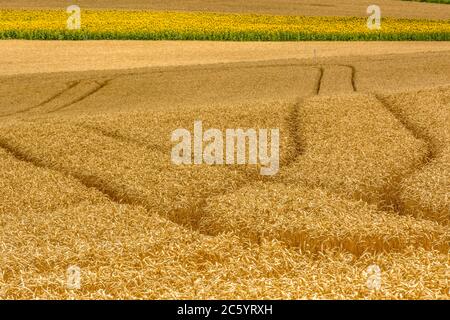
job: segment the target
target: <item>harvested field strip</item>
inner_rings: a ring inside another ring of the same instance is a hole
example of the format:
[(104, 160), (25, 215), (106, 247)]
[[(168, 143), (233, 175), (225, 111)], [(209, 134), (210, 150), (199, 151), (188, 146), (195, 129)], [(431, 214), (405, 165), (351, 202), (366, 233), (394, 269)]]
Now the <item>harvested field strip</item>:
[(443, 20), (413, 20), (389, 18), (383, 19), (383, 28), (379, 30), (371, 30), (366, 27), (367, 19), (351, 17), (314, 17), (205, 13), (186, 13), (135, 11), (82, 10), (82, 29), (75, 31), (65, 30), (68, 17), (65, 11), (47, 10), (0, 10), (0, 39), (7, 39), (76, 40), (97, 39), (104, 39), (165, 40), (205, 40), (262, 41), (323, 40), (450, 40), (450, 22)]
[(420, 165), (427, 153), (426, 145), (422, 141), (415, 139), (413, 135), (374, 97), (370, 95), (354, 94), (329, 97), (314, 97), (306, 100), (298, 112), (301, 134), (306, 144), (303, 154), (290, 166), (282, 170), (280, 179), (288, 184), (305, 185), (312, 187), (319, 187), (345, 196), (350, 199), (363, 200), (375, 204), (384, 209), (393, 209), (398, 195), (397, 185), (401, 178), (413, 171)]
[[(314, 58), (316, 65), (322, 61), (330, 61), (329, 57), (346, 56), (354, 56), (350, 59), (333, 59), (335, 64), (356, 64), (360, 70), (367, 70), (362, 80), (367, 80), (369, 86), (379, 82), (386, 85), (387, 80), (394, 85), (382, 86), (387, 89), (394, 87), (407, 89), (412, 84), (419, 86), (421, 82), (411, 81), (410, 77), (419, 78), (425, 75), (430, 76), (427, 85), (434, 86), (447, 84), (449, 77), (447, 73), (450, 47), (450, 42), (338, 42), (259, 42), (163, 41), (150, 42), (146, 41), (86, 41), (82, 42), (72, 41), (36, 41), (13, 40), (0, 42), (0, 50), (4, 59), (0, 60), (0, 75), (36, 74), (40, 72), (75, 72), (93, 70), (99, 76), (103, 70), (117, 70), (112, 73), (141, 73), (143, 68), (158, 67), (152, 71), (160, 70), (166, 65), (165, 72), (181, 72), (197, 64), (197, 69), (215, 64), (217, 70), (239, 67), (247, 69), (254, 69), (258, 66), (267, 65), (263, 61), (286, 65), (294, 59), (307, 59)], [(415, 68), (407, 68), (411, 63), (415, 63)], [(385, 78), (387, 72), (394, 75), (389, 78)], [(69, 51), (78, 53), (66, 55)], [(439, 75), (445, 75), (439, 82)], [(359, 63), (369, 61), (373, 63)], [(148, 69), (144, 72), (153, 72)], [(86, 59), (87, 54), (90, 58)]]
[(346, 200), (321, 190), (278, 184), (257, 183), (227, 195), (209, 198), (200, 225), (201, 231), (215, 235), (222, 233), (232, 233), (259, 243), (263, 240), (280, 240), (288, 246), (299, 247), (302, 251), (315, 253), (331, 249), (346, 250), (358, 256), (368, 252), (379, 252), (402, 251), (412, 246), (429, 250), (437, 250), (446, 254), (450, 248), (450, 231), (434, 222), (386, 213), (364, 203)]
[(401, 185), (400, 203), (404, 212), (415, 216), (427, 218), (448, 224), (450, 220), (450, 97), (450, 90), (447, 86), (439, 89), (432, 89), (380, 97), (388, 109), (400, 119), (409, 128), (418, 136), (426, 140), (429, 146), (429, 156), (420, 168), (413, 174), (405, 178)]

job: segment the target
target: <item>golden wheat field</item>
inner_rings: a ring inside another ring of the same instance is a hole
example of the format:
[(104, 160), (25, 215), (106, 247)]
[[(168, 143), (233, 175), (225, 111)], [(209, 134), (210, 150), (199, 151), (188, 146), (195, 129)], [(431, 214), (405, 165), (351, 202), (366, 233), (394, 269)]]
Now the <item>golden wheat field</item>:
[[(73, 43), (2, 41), (0, 65), (0, 299), (449, 299), (450, 191), (450, 48), (448, 43), (271, 43), (93, 42)], [(174, 165), (171, 161), (171, 133), (178, 128), (193, 129), (194, 121), (201, 120), (205, 128), (278, 128), (280, 132), (280, 171), (274, 176), (261, 176), (257, 165)], [(73, 265), (80, 269), (81, 286), (74, 289), (67, 286), (67, 269)], [(368, 285), (371, 265), (379, 267), (381, 286), (374, 288)], [(104, 47), (112, 49), (105, 62)]]
[[(29, 299), (124, 299), (179, 300), (228, 299), (248, 300), (347, 299), (450, 300), (450, 40), (450, 4), (411, 1), (381, 0), (382, 30), (369, 30), (366, 23), (369, 0), (80, 0), (82, 29), (68, 31), (66, 4), (58, 0), (0, 0), (0, 75), (0, 300)], [(188, 149), (175, 153), (175, 132), (192, 135)], [(225, 135), (237, 128), (249, 134), (242, 144)], [(214, 151), (215, 161), (207, 163), (207, 149), (211, 153), (212, 138), (222, 141)], [(252, 142), (251, 133), (271, 132), (264, 150), (261, 135)], [(195, 133), (200, 123), (203, 141), (198, 142)], [(174, 161), (174, 155), (186, 159), (183, 165)]]

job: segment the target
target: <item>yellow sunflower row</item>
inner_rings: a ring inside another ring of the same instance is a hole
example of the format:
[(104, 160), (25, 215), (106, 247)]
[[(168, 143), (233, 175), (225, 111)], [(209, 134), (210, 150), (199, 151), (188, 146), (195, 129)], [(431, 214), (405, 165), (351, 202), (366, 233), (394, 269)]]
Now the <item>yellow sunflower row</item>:
[[(315, 17), (244, 14), (193, 13), (105, 10), (81, 10), (79, 17), (76, 12), (68, 13), (64, 10), (0, 10), (0, 39), (128, 39), (155, 40), (221, 40), (244, 41), (322, 40), (450, 40), (450, 20), (415, 20), (386, 18), (382, 20), (380, 29), (373, 30), (369, 29), (365, 18), (347, 17)], [(79, 18), (79, 30), (69, 30), (68, 26)]]

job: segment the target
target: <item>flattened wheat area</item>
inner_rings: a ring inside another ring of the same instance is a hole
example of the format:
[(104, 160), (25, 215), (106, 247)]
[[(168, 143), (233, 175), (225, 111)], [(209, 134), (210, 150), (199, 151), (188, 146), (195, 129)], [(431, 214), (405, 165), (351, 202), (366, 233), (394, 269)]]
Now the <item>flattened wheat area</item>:
[(450, 222), (450, 9), (449, 1), (357, 0), (188, 0), (88, 0), (0, 1), (0, 300), (144, 300), (167, 309), (167, 315), (183, 318), (271, 317), (304, 300), (369, 300), (450, 300), (449, 282)]

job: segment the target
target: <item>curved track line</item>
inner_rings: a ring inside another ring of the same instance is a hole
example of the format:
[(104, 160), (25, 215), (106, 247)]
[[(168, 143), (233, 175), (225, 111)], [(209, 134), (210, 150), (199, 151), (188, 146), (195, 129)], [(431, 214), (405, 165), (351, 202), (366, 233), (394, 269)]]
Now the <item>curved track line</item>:
[(98, 87), (93, 89), (89, 91), (85, 94), (80, 97), (65, 104), (49, 111), (46, 113), (53, 113), (67, 108), (75, 104), (84, 100), (92, 95), (96, 93), (109, 84), (113, 79), (109, 79), (99, 83), (99, 82), (95, 81), (98, 85)]
[[(422, 134), (411, 125), (399, 113), (395, 111), (387, 100), (379, 94), (374, 94), (375, 98), (382, 104), (384, 108), (390, 112), (402, 125), (405, 129), (409, 131), (416, 139), (425, 142), (427, 150), (426, 156), (422, 158), (420, 165), (411, 172), (405, 176), (399, 178), (399, 179), (393, 187), (399, 189), (402, 182), (410, 176), (414, 175), (418, 172), (422, 171), (428, 164), (436, 158), (436, 155), (432, 148), (430, 143), (429, 138)], [(404, 210), (402, 203), (399, 198), (398, 194), (395, 199), (390, 199), (395, 210), (403, 214)]]
[[(69, 107), (72, 105), (82, 101), (94, 94), (106, 86), (115, 79), (130, 76), (134, 76), (178, 72), (192, 72), (192, 70), (199, 71), (208, 71), (220, 68), (220, 70), (225, 71), (240, 69), (260, 69), (276, 67), (289, 67), (312, 68), (316, 68), (320, 70), (320, 75), (317, 87), (316, 88), (316, 95), (320, 92), (324, 70), (323, 66), (320, 66), (316, 64), (305, 64), (300, 62), (296, 63), (288, 63), (253, 65), (240, 65), (240, 62), (230, 64), (222, 63), (205, 66), (198, 65), (194, 66), (170, 66), (166, 68), (148, 71), (117, 74), (112, 78), (100, 83), (98, 87), (88, 92), (84, 95), (61, 106), (47, 112), (47, 113), (51, 113), (59, 111)], [(59, 98), (65, 93), (80, 84), (84, 79), (82, 80), (73, 81), (68, 83), (66, 88), (55, 94), (37, 105), (12, 113), (1, 115), (0, 118), (12, 116), (19, 114), (25, 113), (43, 106)], [(280, 60), (271, 60), (274, 61), (289, 61), (293, 59), (282, 59)], [(352, 77), (352, 84), (355, 92), (354, 77)], [(353, 69), (352, 74), (354, 75), (354, 67), (345, 65)], [(258, 61), (248, 63), (258, 63)], [(326, 67), (329, 64), (325, 64)], [(331, 67), (334, 64), (330, 64)]]
[(375, 98), (382, 104), (384, 108), (390, 112), (416, 139), (424, 141), (426, 143), (428, 150), (428, 155), (426, 158), (424, 162), (427, 163), (436, 158), (436, 156), (432, 148), (428, 137), (427, 136), (422, 134), (411, 125), (410, 125), (408, 121), (402, 117), (399, 113), (394, 111), (394, 110), (387, 100), (379, 94), (375, 94)]
[(36, 108), (39, 107), (43, 106), (46, 104), (47, 104), (61, 96), (62, 94), (78, 85), (83, 80), (76, 80), (78, 81), (73, 81), (69, 83), (67, 88), (51, 97), (37, 105)]
[(351, 70), (351, 84), (354, 92), (357, 92), (356, 83), (356, 68), (352, 65), (338, 65), (338, 66), (350, 68)]
[[(74, 179), (88, 189), (92, 188), (103, 194), (107, 198), (111, 201), (117, 204), (124, 204), (132, 206), (140, 206), (150, 213), (150, 210), (144, 202), (137, 197), (133, 197), (116, 190), (107, 183), (109, 182), (97, 176), (75, 173), (68, 170), (62, 169), (55, 165), (48, 164), (43, 161), (24, 152), (15, 147), (0, 137), (0, 148), (5, 150), (17, 160), (33, 165), (35, 167), (57, 172), (67, 177)], [(188, 229), (195, 228), (195, 221), (191, 224), (184, 221), (180, 221), (169, 216), (160, 216), (163, 218), (173, 222), (183, 228)], [(188, 212), (195, 211), (196, 213), (191, 216), (196, 216), (201, 212), (202, 208), (188, 208), (183, 210)], [(202, 233), (197, 229), (193, 229), (206, 236), (211, 236), (205, 233)]]
[(324, 72), (324, 68), (322, 67), (318, 67), (320, 72), (319, 79), (318, 77), (318, 82), (316, 88), (316, 95), (319, 95), (321, 89), (322, 83)]
[[(350, 68), (352, 71), (352, 81), (351, 79), (352, 86), (355, 92), (357, 91), (355, 77), (356, 69), (353, 65), (328, 63), (323, 64), (315, 63), (302, 63), (302, 61), (297, 59), (279, 59), (281, 60), (258, 61), (260, 60), (240, 62), (222, 63), (203, 65), (185, 65), (160, 67), (152, 67), (146, 68), (154, 70), (144, 70), (144, 68), (138, 68), (135, 70), (143, 70), (143, 72), (135, 72), (116, 74), (116, 77), (121, 77), (152, 74), (165, 73), (181, 72), (204, 71), (208, 71), (216, 69), (223, 71), (229, 71), (237, 69), (259, 69), (277, 67), (287, 67), (322, 68), (322, 72), (324, 66), (338, 66)], [(283, 61), (294, 61), (296, 60), (299, 62), (291, 63), (281, 63)], [(280, 61), (280, 63), (271, 63), (264, 64), (264, 62), (275, 62)], [(255, 65), (247, 65), (252, 63)]]
[(1, 114), (0, 118), (12, 116), (20, 114), (25, 113), (43, 106), (49, 103), (63, 95), (66, 92), (70, 90), (76, 86), (82, 81), (80, 80), (76, 80), (78, 81), (72, 81), (66, 84), (66, 88), (65, 88), (37, 105), (11, 113), (2, 115)]
[(285, 166), (288, 166), (294, 162), (295, 162), (298, 157), (302, 155), (305, 151), (305, 145), (304, 140), (300, 133), (299, 115), (299, 111), (304, 102), (304, 99), (299, 99), (292, 107), (288, 115), (287, 120), (288, 133), (293, 144), (294, 148), (294, 154), (290, 158), (286, 160)]

